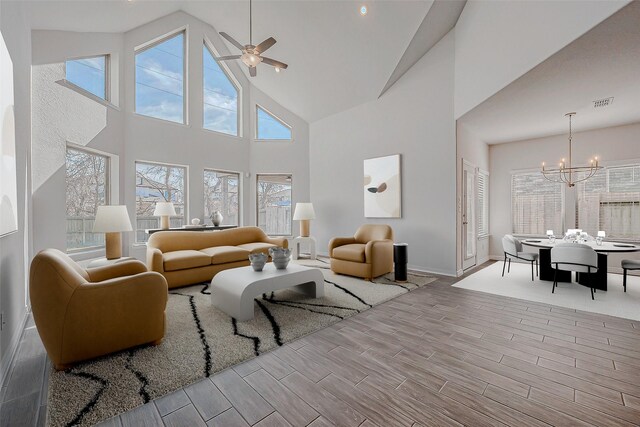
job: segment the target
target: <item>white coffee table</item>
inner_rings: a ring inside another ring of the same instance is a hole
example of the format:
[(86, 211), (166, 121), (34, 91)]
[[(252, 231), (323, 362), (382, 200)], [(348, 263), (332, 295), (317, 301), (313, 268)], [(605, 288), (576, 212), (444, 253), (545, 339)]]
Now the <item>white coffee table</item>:
[(267, 263), (262, 272), (256, 272), (249, 266), (225, 270), (216, 274), (212, 280), (210, 288), (212, 304), (238, 321), (246, 321), (254, 318), (254, 299), (264, 293), (289, 288), (302, 293), (311, 298), (324, 297), (324, 277), (321, 270), (317, 268), (312, 268), (290, 263), (285, 270), (279, 270), (271, 263)]

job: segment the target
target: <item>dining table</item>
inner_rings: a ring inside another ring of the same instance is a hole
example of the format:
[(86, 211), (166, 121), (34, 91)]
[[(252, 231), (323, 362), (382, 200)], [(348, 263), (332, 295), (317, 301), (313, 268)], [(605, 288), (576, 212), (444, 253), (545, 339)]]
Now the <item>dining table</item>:
[[(600, 244), (592, 240), (593, 241), (580, 242), (593, 248), (597, 254), (598, 271), (594, 273), (584, 273), (576, 273), (578, 283), (588, 286), (592, 285), (595, 289), (607, 291), (607, 280), (608, 254), (615, 253), (636, 252), (640, 251), (640, 245), (635, 245), (630, 243), (605, 241)], [(523, 245), (538, 248), (539, 252), (539, 261), (540, 265), (539, 280), (554, 281), (554, 274), (558, 282), (572, 282), (572, 273), (569, 271), (558, 270), (557, 273), (551, 264), (551, 249), (556, 245), (569, 242), (562, 239), (557, 239), (553, 242), (548, 239), (528, 239), (520, 241)]]

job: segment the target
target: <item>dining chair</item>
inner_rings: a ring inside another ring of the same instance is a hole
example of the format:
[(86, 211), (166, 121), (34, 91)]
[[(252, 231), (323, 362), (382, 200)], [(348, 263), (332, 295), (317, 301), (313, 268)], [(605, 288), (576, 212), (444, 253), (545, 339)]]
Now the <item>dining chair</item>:
[(623, 282), (624, 292), (626, 292), (627, 272), (627, 270), (640, 270), (640, 260), (622, 260), (621, 265), (623, 269)]
[(579, 273), (586, 273), (588, 278), (588, 283), (591, 290), (592, 301), (594, 298), (594, 288), (592, 284), (592, 273), (598, 272), (598, 259), (596, 251), (588, 245), (575, 243), (563, 243), (557, 245), (551, 249), (551, 264), (554, 269), (554, 280), (552, 288), (552, 293), (554, 293), (557, 283), (557, 270), (567, 271), (571, 271)]
[(504, 271), (508, 259), (508, 267), (507, 272), (510, 272), (510, 264), (512, 258), (523, 260), (531, 263), (531, 272), (532, 282), (534, 279), (534, 262), (535, 264), (536, 277), (538, 274), (538, 254), (530, 253), (522, 251), (522, 244), (518, 239), (511, 235), (505, 235), (502, 240), (504, 255), (504, 260), (502, 273), (502, 277), (504, 277)]

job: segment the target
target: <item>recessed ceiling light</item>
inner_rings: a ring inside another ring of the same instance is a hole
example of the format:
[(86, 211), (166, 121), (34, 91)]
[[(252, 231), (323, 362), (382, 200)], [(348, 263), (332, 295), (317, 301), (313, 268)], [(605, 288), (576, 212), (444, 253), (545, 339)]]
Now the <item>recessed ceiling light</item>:
[(364, 16), (367, 14), (368, 10), (366, 6), (364, 5), (363, 4), (360, 8), (360, 13), (363, 17)]

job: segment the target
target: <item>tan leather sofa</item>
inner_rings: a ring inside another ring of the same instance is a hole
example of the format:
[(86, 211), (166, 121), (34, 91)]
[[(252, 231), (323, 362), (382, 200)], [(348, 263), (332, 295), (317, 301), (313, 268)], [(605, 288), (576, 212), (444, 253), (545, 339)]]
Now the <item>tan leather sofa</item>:
[(216, 273), (226, 269), (250, 265), (248, 258), (249, 254), (260, 252), (267, 254), (270, 247), (287, 247), (288, 243), (287, 238), (269, 238), (259, 227), (239, 227), (239, 228), (210, 232), (188, 231), (163, 231), (152, 234), (147, 243), (147, 264), (150, 270), (160, 273), (165, 277), (170, 288), (195, 284), (210, 281)]
[(365, 224), (358, 229), (353, 237), (341, 237), (333, 238), (329, 244), (329, 251), (331, 270), (336, 273), (360, 277), (368, 280), (393, 271), (393, 231), (390, 226), (382, 224)]
[(45, 348), (56, 369), (65, 369), (75, 363), (147, 343), (160, 344), (165, 332), (165, 311), (168, 295), (167, 282), (160, 274), (148, 271), (144, 263), (132, 259), (107, 266), (85, 270), (64, 253), (55, 249), (47, 249), (37, 254), (31, 264), (29, 287), (32, 310), (36, 326)]

